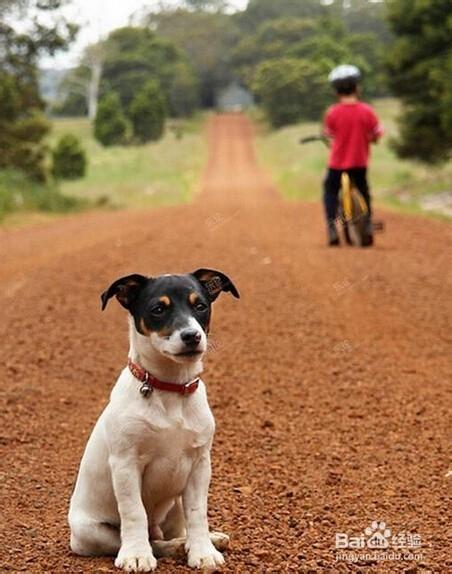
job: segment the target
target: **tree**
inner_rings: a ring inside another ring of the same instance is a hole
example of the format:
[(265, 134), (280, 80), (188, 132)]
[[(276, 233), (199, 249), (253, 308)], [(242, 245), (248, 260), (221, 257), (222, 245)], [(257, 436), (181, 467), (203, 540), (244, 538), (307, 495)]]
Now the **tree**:
[(452, 146), (452, 114), (451, 110), (452, 66), (451, 38), (452, 34), (452, 21), (450, 0), (391, 0), (388, 4), (388, 19), (396, 39), (388, 57), (388, 75), (392, 89), (402, 100), (404, 106), (400, 121), (400, 136), (393, 144), (400, 157), (408, 157), (427, 162), (435, 163), (447, 160), (451, 156)]
[(157, 34), (165, 38), (178, 48), (180, 52), (186, 55), (196, 75), (196, 81), (199, 86), (201, 105), (205, 107), (211, 107), (215, 105), (216, 95), (220, 89), (224, 87), (234, 79), (234, 74), (231, 63), (231, 51), (238, 39), (238, 31), (231, 16), (220, 11), (209, 11), (198, 6), (198, 10), (179, 8), (170, 8), (150, 14), (147, 19), (149, 26), (156, 30)]
[(67, 134), (61, 137), (52, 153), (53, 159), (52, 174), (58, 179), (77, 179), (85, 176), (86, 166), (86, 155), (77, 137), (71, 134)]
[[(13, 167), (24, 171), (35, 179), (44, 180), (46, 176), (45, 161), (46, 148), (43, 141), (50, 127), (43, 114), (44, 104), (39, 93), (37, 68), (38, 58), (43, 54), (52, 54), (61, 49), (65, 49), (76, 33), (76, 28), (61, 18), (53, 19), (52, 14), (63, 5), (63, 0), (30, 0), (14, 1), (9, 2), (1, 1), (0, 6), (0, 15), (8, 8), (10, 16), (15, 9), (23, 16), (26, 10), (32, 10), (35, 15), (28, 30), (17, 32), (12, 25), (5, 22), (0, 22), (0, 168)], [(11, 21), (20, 20), (18, 12)], [(45, 13), (45, 21), (41, 21), (39, 15)]]
[(323, 5), (319, 0), (277, 0), (249, 0), (246, 9), (242, 12), (237, 13), (235, 19), (240, 29), (247, 33), (253, 33), (262, 23), (281, 18), (316, 18), (328, 12), (328, 7)]
[(287, 48), (287, 55), (291, 57), (303, 58), (320, 63), (328, 70), (344, 62), (358, 66), (363, 75), (362, 87), (366, 96), (370, 97), (384, 93), (385, 83), (381, 73), (383, 59), (376, 36), (371, 33), (354, 33), (348, 32), (342, 20), (329, 15), (320, 17), (316, 22), (314, 33), (305, 38), (301, 38), (299, 42), (294, 43)]
[(58, 115), (81, 116), (87, 114), (90, 120), (94, 120), (97, 110), (97, 106), (100, 93), (100, 86), (104, 61), (106, 57), (107, 47), (103, 40), (87, 46), (83, 53), (79, 65), (69, 71), (65, 76), (59, 87), (59, 102), (53, 106), (52, 112)]
[(317, 33), (317, 27), (314, 21), (309, 19), (280, 17), (276, 19), (265, 21), (251, 34), (245, 34), (232, 52), (232, 61), (241, 80), (247, 85), (251, 85), (257, 65), (266, 60), (286, 57), (289, 50), (307, 40)]
[(107, 49), (104, 42), (101, 41), (86, 47), (82, 60), (82, 65), (87, 67), (89, 71), (89, 81), (87, 85), (87, 101), (88, 117), (93, 121), (96, 115), (99, 96), (100, 85), (104, 61), (106, 57)]
[(111, 92), (103, 96), (99, 102), (94, 123), (94, 136), (104, 146), (118, 145), (125, 142), (128, 126), (126, 118), (124, 114), (118, 94)]
[(129, 114), (131, 119), (134, 136), (142, 143), (160, 139), (163, 134), (165, 122), (166, 111), (165, 100), (160, 87), (158, 83), (154, 81), (148, 81), (136, 95), (130, 106)]
[(31, 87), (29, 93), (25, 88), (16, 78), (9, 74), (1, 71), (0, 76), (0, 168), (13, 167), (22, 170), (35, 179), (41, 181), (45, 180), (46, 175), (45, 166), (45, 147), (41, 142), (51, 127), (40, 110), (39, 100), (33, 101), (37, 94)]
[(192, 70), (188, 70), (187, 66), (183, 65), (175, 65), (175, 76), (170, 88), (169, 101), (169, 108), (173, 117), (187, 117), (192, 116), (195, 111), (199, 106), (199, 85)]
[(253, 88), (269, 118), (273, 127), (280, 127), (303, 119), (314, 120), (318, 119), (329, 99), (329, 87), (325, 81), (326, 69), (319, 64), (307, 60), (291, 58), (280, 58), (265, 61), (258, 66), (253, 84)]
[(113, 31), (105, 41), (106, 51), (106, 56), (104, 61), (101, 85), (101, 92), (113, 90), (118, 93), (126, 114), (134, 97), (141, 88), (151, 79), (157, 80), (160, 85), (169, 109), (171, 110), (171, 94), (174, 86), (182, 70), (185, 76), (186, 102), (196, 101), (197, 82), (194, 74), (185, 56), (169, 39), (160, 37), (151, 29), (136, 27), (125, 27)]
[(336, 66), (344, 62), (357, 65), (363, 71), (365, 92), (372, 95), (379, 92), (380, 80), (376, 78), (381, 56), (373, 45), (376, 39), (373, 34), (354, 34), (348, 32), (342, 19), (323, 12), (314, 18), (291, 18), (285, 17), (267, 20), (260, 24), (254, 32), (246, 35), (233, 51), (233, 60), (238, 74), (243, 83), (252, 89), (267, 111), (272, 125), (277, 126), (297, 121), (302, 118), (318, 119), (322, 113), (324, 108), (331, 100), (332, 93), (327, 78), (329, 71)]
[(348, 32), (355, 34), (372, 34), (378, 39), (378, 43), (383, 45), (388, 44), (393, 39), (387, 21), (385, 17), (386, 3), (381, 0), (377, 1), (373, 0), (335, 0), (329, 7), (329, 11), (331, 15), (341, 18), (345, 25)]

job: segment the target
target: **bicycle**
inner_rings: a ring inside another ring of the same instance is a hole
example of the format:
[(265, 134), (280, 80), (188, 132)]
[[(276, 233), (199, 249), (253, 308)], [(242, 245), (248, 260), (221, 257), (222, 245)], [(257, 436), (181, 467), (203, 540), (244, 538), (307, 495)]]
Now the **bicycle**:
[[(362, 194), (354, 184), (347, 172), (344, 171), (341, 175), (341, 187), (339, 192), (338, 211), (338, 219), (342, 226), (345, 240), (347, 244), (354, 246), (364, 247), (371, 245), (371, 240), (368, 233), (367, 223), (369, 212), (367, 204)], [(321, 141), (328, 146), (329, 142), (328, 137), (321, 135), (315, 135), (302, 138), (299, 143), (304, 144), (316, 141)], [(372, 225), (373, 231), (383, 231), (383, 222), (374, 222)]]

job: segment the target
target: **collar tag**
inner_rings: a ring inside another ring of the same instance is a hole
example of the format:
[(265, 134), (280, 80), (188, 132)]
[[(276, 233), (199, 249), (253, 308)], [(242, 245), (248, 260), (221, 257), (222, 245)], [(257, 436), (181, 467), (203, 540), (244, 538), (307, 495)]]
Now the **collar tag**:
[(154, 390), (152, 386), (146, 381), (141, 385), (140, 390), (140, 392), (144, 398), (147, 398), (153, 391)]

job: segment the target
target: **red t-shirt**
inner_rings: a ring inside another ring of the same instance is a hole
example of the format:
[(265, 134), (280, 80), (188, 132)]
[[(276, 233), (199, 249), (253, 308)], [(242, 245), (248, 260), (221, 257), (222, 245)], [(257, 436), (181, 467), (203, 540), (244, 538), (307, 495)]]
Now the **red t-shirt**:
[(330, 107), (325, 115), (324, 127), (326, 135), (332, 138), (332, 145), (329, 158), (328, 167), (335, 169), (344, 169), (362, 167), (367, 167), (370, 142), (379, 138), (384, 132), (372, 107), (362, 102), (358, 101), (351, 103), (339, 103)]

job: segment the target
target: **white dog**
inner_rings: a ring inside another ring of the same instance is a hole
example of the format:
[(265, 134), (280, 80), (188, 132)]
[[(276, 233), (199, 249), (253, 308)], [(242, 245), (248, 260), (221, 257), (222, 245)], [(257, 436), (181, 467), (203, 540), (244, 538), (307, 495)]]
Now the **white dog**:
[(113, 295), (129, 312), (130, 334), (129, 364), (122, 372), (111, 394), (110, 401), (97, 422), (86, 446), (70, 505), (69, 516), (72, 550), (79, 555), (116, 555), (115, 566), (131, 572), (154, 570), (157, 564), (151, 544), (152, 540), (167, 540), (184, 536), (189, 566), (197, 568), (216, 568), (224, 563), (223, 556), (215, 547), (209, 534), (207, 515), (207, 498), (211, 472), (210, 453), (215, 428), (213, 416), (208, 405), (204, 383), (198, 377), (202, 370), (202, 357), (206, 349), (212, 303), (221, 291), (228, 291), (238, 298), (238, 291), (227, 276), (215, 270), (201, 269), (188, 275), (165, 275), (155, 279), (133, 274), (115, 281), (102, 296), (102, 310)]

